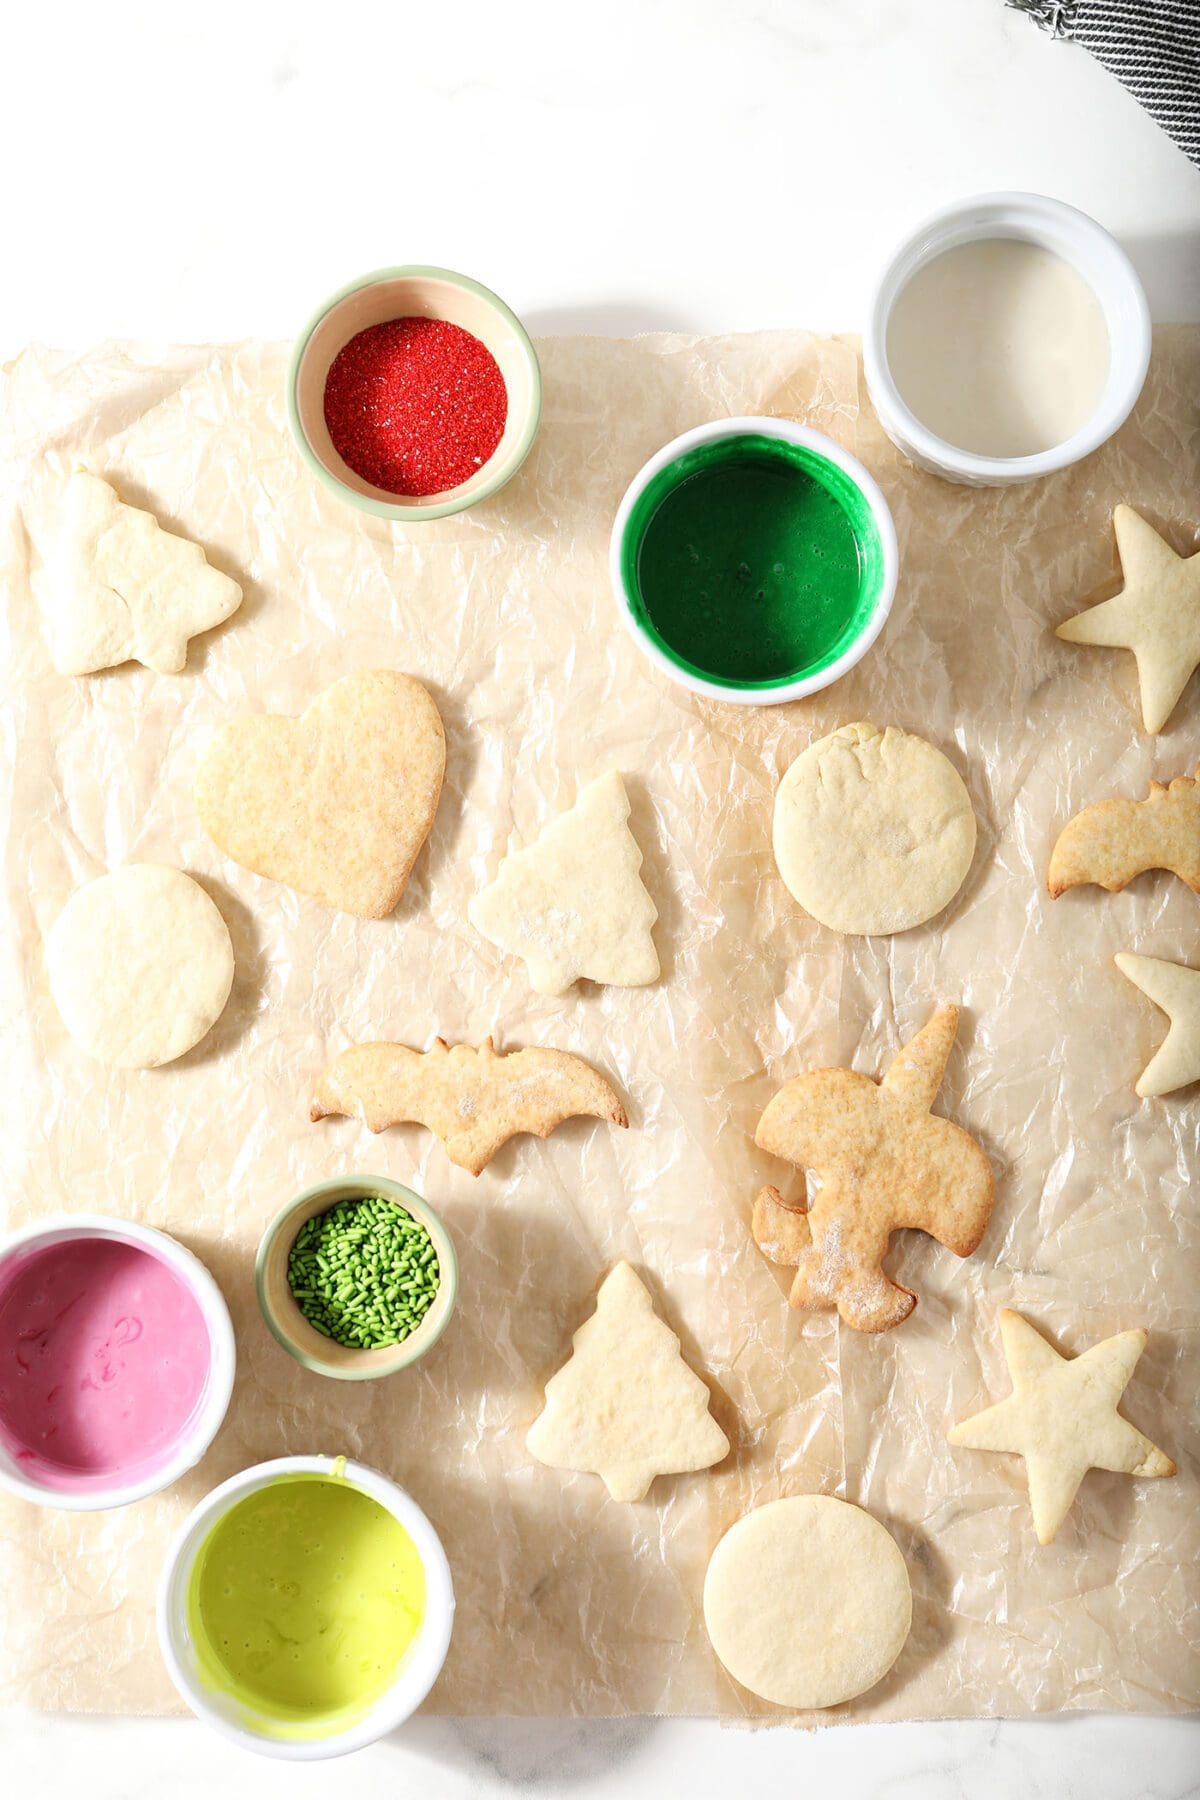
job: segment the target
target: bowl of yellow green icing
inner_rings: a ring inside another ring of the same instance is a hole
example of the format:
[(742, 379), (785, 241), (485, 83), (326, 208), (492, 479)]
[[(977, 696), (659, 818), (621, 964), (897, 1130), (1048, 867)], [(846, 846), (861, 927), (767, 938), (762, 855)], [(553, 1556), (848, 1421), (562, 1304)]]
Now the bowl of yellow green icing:
[(742, 704), (772, 704), (805, 696), (831, 684), (856, 664), (879, 635), (889, 613), (897, 581), (898, 553), (894, 524), (880, 488), (862, 464), (825, 435), (785, 419), (745, 416), (706, 424), (671, 441), (638, 471), (620, 504), (611, 536), (610, 575), (623, 620), (649, 661), (678, 684), (697, 693)]
[(290, 1760), (317, 1760), (359, 1749), (400, 1725), (424, 1699), (441, 1669), (450, 1639), (455, 1604), (449, 1566), (434, 1527), (407, 1493), (378, 1472), (342, 1458), (290, 1457), (254, 1466), (216, 1488), (188, 1518), (169, 1554), (160, 1587), (158, 1617), (160, 1643), (169, 1674), (184, 1700), (200, 1718), (251, 1750)]

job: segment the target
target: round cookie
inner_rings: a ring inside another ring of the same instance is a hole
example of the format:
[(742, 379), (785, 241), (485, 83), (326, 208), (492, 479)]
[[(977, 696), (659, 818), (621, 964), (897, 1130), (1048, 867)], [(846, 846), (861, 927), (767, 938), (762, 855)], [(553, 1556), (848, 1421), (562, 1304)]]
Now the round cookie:
[(67, 1029), (85, 1052), (111, 1067), (152, 1067), (177, 1059), (203, 1038), (223, 1011), (234, 979), (234, 954), (225, 921), (209, 895), (182, 871), (161, 865), (131, 864), (90, 882), (71, 897), (49, 934), (46, 948), (51, 991)]
[(911, 1589), (905, 1562), (891, 1535), (870, 1514), (846, 1502), (823, 1496), (804, 1496), (773, 1501), (746, 1514), (725, 1533), (710, 1558), (703, 1591), (704, 1618), (714, 1650), (732, 1677), (759, 1697), (787, 1707), (806, 1709), (832, 1707), (867, 1691), (889, 1671), (904, 1646), (911, 1624)]
[(776, 791), (772, 846), (779, 871), (794, 899), (822, 924), (846, 934), (879, 935), (906, 930), (933, 917), (947, 905), (964, 881), (975, 850), (976, 824), (965, 784), (946, 757), (926, 741), (903, 730), (862, 722), (848, 725), (810, 745), (789, 767)]

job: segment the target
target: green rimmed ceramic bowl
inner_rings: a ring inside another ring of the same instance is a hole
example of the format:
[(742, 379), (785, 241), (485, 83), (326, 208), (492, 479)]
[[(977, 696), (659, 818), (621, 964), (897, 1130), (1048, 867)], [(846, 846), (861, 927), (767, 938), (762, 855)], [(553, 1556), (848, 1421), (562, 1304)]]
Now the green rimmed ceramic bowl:
[[(306, 1189), (280, 1211), (262, 1235), (256, 1259), (256, 1290), (262, 1316), (276, 1340), (306, 1369), (339, 1380), (368, 1380), (390, 1375), (410, 1366), (436, 1344), (453, 1314), (458, 1285), (457, 1260), (453, 1242), (439, 1215), (419, 1194), (389, 1178), (367, 1174), (354, 1174), (328, 1179)], [(318, 1332), (305, 1317), (292, 1294), (288, 1280), (288, 1257), (299, 1231), (309, 1219), (342, 1201), (378, 1196), (401, 1207), (428, 1231), (437, 1255), (439, 1271), (438, 1294), (416, 1330), (396, 1344), (370, 1350), (340, 1345)]]
[[(495, 293), (465, 275), (433, 266), (409, 265), (374, 271), (344, 286), (319, 308), (296, 340), (287, 374), (286, 394), (289, 423), (302, 458), (321, 482), (347, 504), (381, 517), (406, 522), (437, 519), (460, 512), (499, 491), (519, 469), (534, 442), (541, 415), (541, 375), (534, 346), (515, 314)], [(364, 329), (402, 317), (432, 317), (460, 326), (485, 344), (497, 361), (507, 389), (508, 407), (504, 431), (495, 452), (468, 481), (429, 496), (397, 496), (366, 481), (347, 466), (332, 444), (324, 413), (325, 384), (331, 364), (348, 341)]]
[(890, 612), (898, 575), (898, 547), (892, 516), (879, 486), (860, 462), (825, 435), (785, 419), (740, 416), (699, 426), (666, 444), (635, 476), (618, 508), (610, 543), (610, 576), (623, 621), (646, 656), (676, 683), (698, 694), (742, 704), (774, 704), (799, 698), (828, 686), (857, 663), (876, 640)]

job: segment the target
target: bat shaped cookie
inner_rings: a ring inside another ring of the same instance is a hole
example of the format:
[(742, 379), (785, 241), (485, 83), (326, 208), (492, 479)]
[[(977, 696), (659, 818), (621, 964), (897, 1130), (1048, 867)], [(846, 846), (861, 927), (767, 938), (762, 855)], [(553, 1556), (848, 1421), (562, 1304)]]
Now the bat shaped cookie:
[(585, 1061), (569, 1053), (538, 1047), (500, 1054), (488, 1037), (481, 1046), (449, 1045), (440, 1039), (424, 1054), (399, 1044), (380, 1042), (351, 1047), (335, 1058), (320, 1078), (309, 1115), (315, 1121), (334, 1113), (359, 1118), (375, 1133), (402, 1122), (419, 1122), (441, 1138), (450, 1160), (477, 1176), (509, 1137), (526, 1132), (545, 1138), (566, 1118), (583, 1115), (604, 1119), (622, 1128), (628, 1125), (627, 1113), (609, 1084)]
[(803, 1310), (837, 1310), (848, 1325), (863, 1332), (880, 1332), (904, 1321), (918, 1303), (915, 1295), (886, 1276), (882, 1267), (893, 1230), (920, 1229), (960, 1256), (971, 1254), (980, 1242), (992, 1208), (994, 1178), (983, 1150), (963, 1129), (931, 1113), (957, 1030), (958, 1007), (945, 1005), (901, 1051), (880, 1082), (848, 1069), (818, 1069), (794, 1078), (777, 1093), (764, 1111), (755, 1137), (759, 1146), (813, 1172), (821, 1185), (810, 1205), (785, 1206), (776, 1187), (764, 1187), (755, 1204), (751, 1228), (756, 1244), (770, 1260), (796, 1268), (789, 1303)]
[(1194, 777), (1180, 776), (1166, 785), (1152, 780), (1148, 797), (1140, 802), (1117, 797), (1089, 805), (1068, 822), (1053, 848), (1048, 873), (1048, 889), (1053, 898), (1078, 885), (1094, 884), (1116, 893), (1142, 872), (1156, 868), (1168, 869), (1200, 894), (1200, 764)]

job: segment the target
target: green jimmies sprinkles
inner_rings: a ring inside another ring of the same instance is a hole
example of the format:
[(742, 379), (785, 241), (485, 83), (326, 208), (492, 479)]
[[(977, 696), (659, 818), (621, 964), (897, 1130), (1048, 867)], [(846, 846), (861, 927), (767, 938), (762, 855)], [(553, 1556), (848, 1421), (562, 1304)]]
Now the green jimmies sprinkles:
[(319, 1333), (346, 1347), (372, 1349), (398, 1344), (419, 1327), (436, 1295), (441, 1277), (436, 1251), (428, 1231), (403, 1208), (379, 1196), (342, 1201), (304, 1223), (289, 1253), (288, 1283), (301, 1312)]

